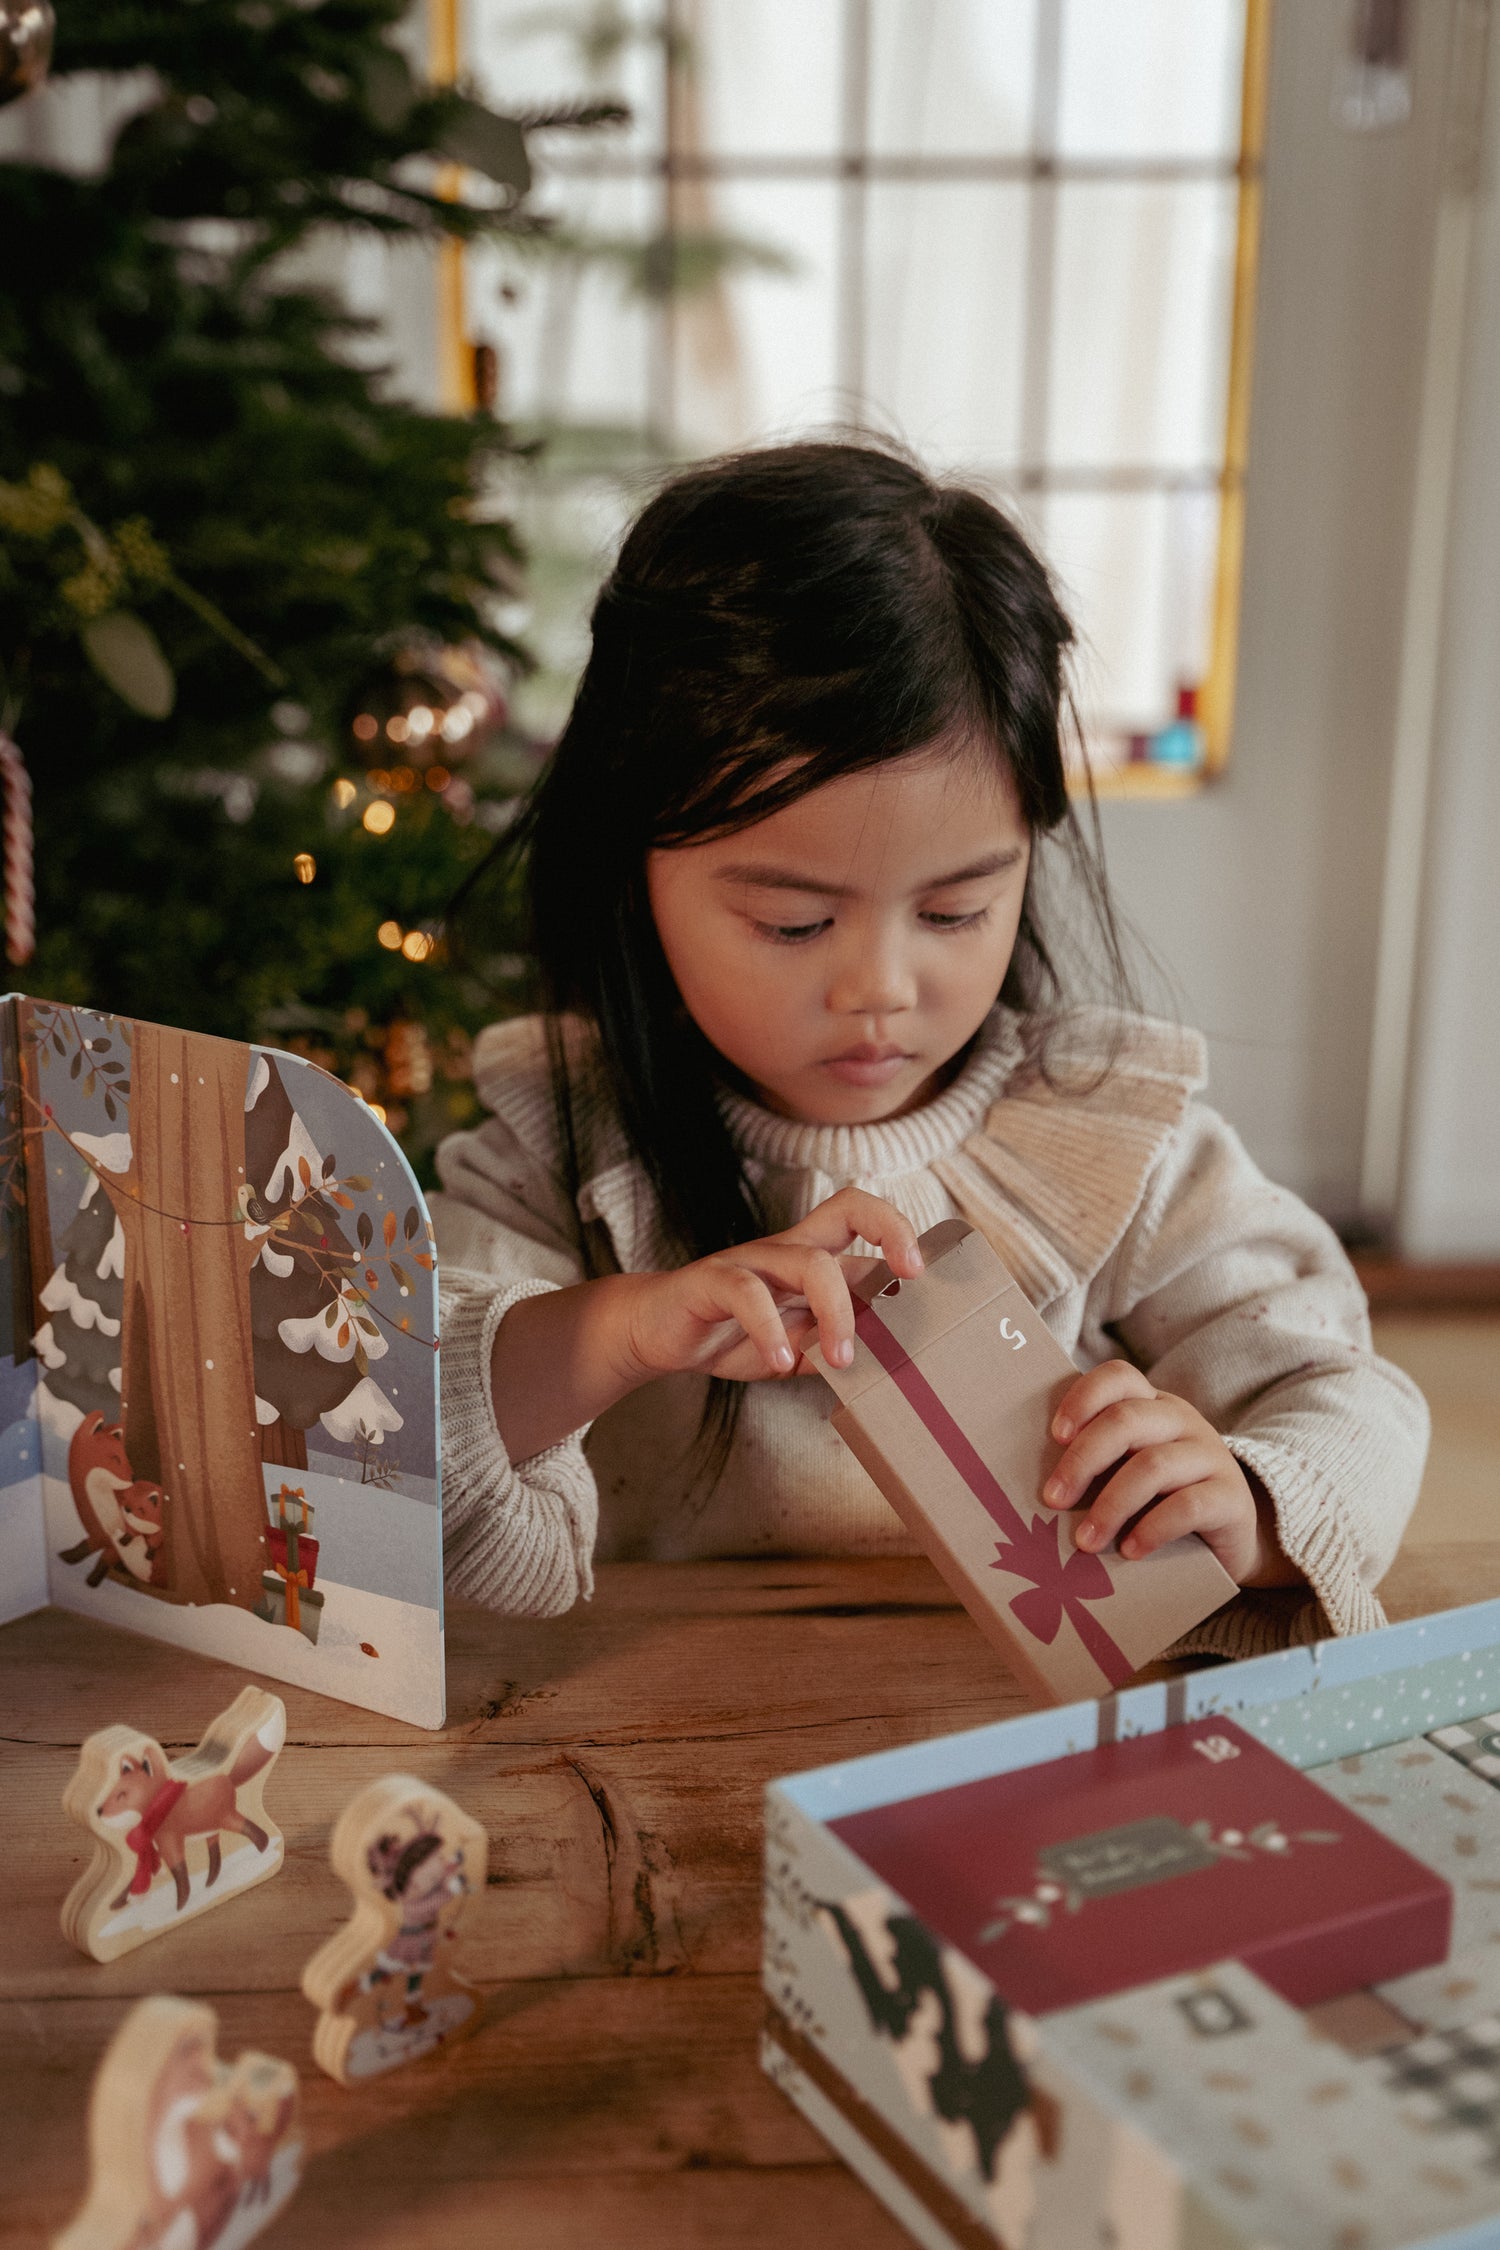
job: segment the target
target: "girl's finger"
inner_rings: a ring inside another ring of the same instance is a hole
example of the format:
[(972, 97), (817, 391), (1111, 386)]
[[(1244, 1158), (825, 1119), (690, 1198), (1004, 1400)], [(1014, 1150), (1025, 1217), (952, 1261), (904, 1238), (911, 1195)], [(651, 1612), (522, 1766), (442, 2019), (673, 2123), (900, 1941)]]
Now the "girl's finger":
[(1147, 1377), (1129, 1362), (1117, 1359), (1103, 1363), (1081, 1376), (1068, 1387), (1054, 1412), (1050, 1433), (1060, 1443), (1067, 1444), (1085, 1424), (1105, 1408), (1128, 1398), (1154, 1398), (1157, 1394)]
[(1154, 1500), (1200, 1482), (1217, 1465), (1211, 1452), (1190, 1438), (1150, 1447), (1134, 1454), (1109, 1481), (1077, 1523), (1075, 1538), (1080, 1547), (1097, 1550), (1107, 1547), (1128, 1522)]
[(1094, 1481), (1127, 1454), (1138, 1453), (1143, 1447), (1164, 1444), (1188, 1434), (1176, 1400), (1155, 1396), (1126, 1398), (1104, 1407), (1080, 1430), (1058, 1460), (1043, 1486), (1042, 1498), (1049, 1507), (1066, 1508), (1077, 1505)]
[(1137, 1559), (1191, 1533), (1209, 1532), (1224, 1520), (1225, 1498), (1214, 1483), (1206, 1480), (1174, 1490), (1147, 1511), (1120, 1546), (1120, 1554), (1127, 1559)]
[[(752, 1272), (785, 1297), (804, 1300), (810, 1316), (808, 1328), (816, 1327), (819, 1346), (831, 1366), (842, 1367), (853, 1363), (854, 1314), (848, 1279), (838, 1259), (828, 1249), (772, 1238), (737, 1248), (714, 1263), (730, 1263)], [(789, 1309), (784, 1303), (780, 1310), (784, 1323)], [(800, 1338), (804, 1346), (812, 1340), (810, 1332)]]
[(694, 1275), (697, 1285), (688, 1303), (693, 1318), (711, 1327), (724, 1320), (736, 1321), (758, 1351), (768, 1374), (786, 1375), (794, 1368), (797, 1356), (788, 1340), (781, 1314), (765, 1282), (754, 1272), (727, 1259), (713, 1258), (684, 1270)]
[(851, 1187), (842, 1190), (814, 1209), (806, 1218), (774, 1240), (807, 1242), (834, 1253), (844, 1250), (861, 1238), (877, 1248), (894, 1273), (914, 1277), (924, 1269), (914, 1224), (887, 1202), (869, 1192)]
[(819, 1348), (830, 1367), (848, 1367), (853, 1359), (854, 1312), (847, 1278), (837, 1259), (825, 1250), (814, 1250), (808, 1256), (803, 1275), (803, 1292), (816, 1323)]

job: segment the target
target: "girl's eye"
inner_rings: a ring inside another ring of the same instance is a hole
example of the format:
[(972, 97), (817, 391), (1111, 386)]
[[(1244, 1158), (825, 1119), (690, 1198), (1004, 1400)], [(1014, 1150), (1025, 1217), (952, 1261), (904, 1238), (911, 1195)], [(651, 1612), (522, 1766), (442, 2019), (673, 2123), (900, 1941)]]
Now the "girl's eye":
[(831, 924), (825, 919), (802, 925), (779, 925), (760, 923), (754, 925), (758, 934), (773, 943), (790, 944), (804, 943), (818, 935)]
[(940, 931), (949, 931), (978, 926), (988, 919), (992, 908), (987, 907), (964, 914), (925, 913), (921, 918), (929, 928)]

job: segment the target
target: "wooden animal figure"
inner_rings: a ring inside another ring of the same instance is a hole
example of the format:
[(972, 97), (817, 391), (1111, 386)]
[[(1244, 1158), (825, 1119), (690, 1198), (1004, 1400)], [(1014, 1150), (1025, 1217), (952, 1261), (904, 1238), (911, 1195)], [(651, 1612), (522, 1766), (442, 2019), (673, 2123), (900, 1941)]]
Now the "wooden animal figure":
[(165, 1495), (159, 1484), (134, 1477), (125, 1448), (123, 1428), (108, 1425), (97, 1409), (86, 1416), (74, 1434), (69, 1451), (69, 1479), (74, 1504), (85, 1531), (84, 1539), (58, 1556), (64, 1563), (78, 1564), (91, 1555), (97, 1557), (86, 1583), (95, 1587), (112, 1571), (148, 1585), (165, 1583)]
[(89, 2110), (90, 2185), (82, 2209), (53, 2243), (52, 2250), (242, 2250), (282, 2208), (298, 2185), (302, 2155), (297, 2074), (290, 2064), (250, 2050), (228, 2065), (216, 2055), (217, 2018), (208, 2004), (159, 1995), (139, 2001), (118, 2030), (96, 2074)]
[(278, 1696), (248, 1686), (211, 1726), (195, 1750), (173, 1763), (154, 1739), (120, 1724), (88, 1737), (63, 1801), (65, 1811), (95, 1838), (94, 1860), (72, 1889), (62, 1909), (62, 1929), (70, 1941), (99, 1961), (109, 1961), (278, 1871), (283, 1859), (283, 1837), (264, 1809), (264, 1787), (285, 1739), (285, 1708)]
[(439, 1791), (409, 1776), (395, 1774), (368, 1785), (343, 1811), (331, 1836), (331, 1864), (356, 1897), (354, 1917), (307, 1963), (302, 1982), (306, 1997), (321, 2010), (312, 2049), (319, 2066), (345, 2084), (425, 2056), (444, 2041), (478, 2028), (479, 1997), (449, 1964), (455, 1923), (470, 1892), (484, 1890), (488, 1840), (482, 1827)]

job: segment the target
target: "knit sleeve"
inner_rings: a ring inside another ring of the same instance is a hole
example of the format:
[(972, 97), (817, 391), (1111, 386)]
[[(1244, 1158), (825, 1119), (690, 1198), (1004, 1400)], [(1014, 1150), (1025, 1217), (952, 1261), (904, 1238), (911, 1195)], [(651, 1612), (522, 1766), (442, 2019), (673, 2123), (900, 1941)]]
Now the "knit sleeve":
[(594, 1477), (584, 1456), (581, 1431), (521, 1464), (512, 1464), (496, 1426), (489, 1372), (495, 1333), (512, 1305), (556, 1286), (540, 1278), (497, 1285), (493, 1277), (459, 1268), (440, 1269), (444, 1559), (447, 1588), (509, 1615), (558, 1616), (592, 1591), (592, 1558), (597, 1526), (597, 1495)]
[(449, 1590), (510, 1614), (555, 1616), (592, 1591), (592, 1559), (597, 1527), (597, 1488), (583, 1449), (584, 1428), (524, 1462), (511, 1462), (497, 1425), (489, 1377), (493, 1345), (500, 1323), (515, 1303), (582, 1279), (582, 1265), (561, 1191), (545, 1162), (496, 1117), (475, 1132), (452, 1136), (439, 1148), (438, 1167), (445, 1191), (430, 1198), (438, 1253), (441, 1351), (441, 1400), (445, 1577)]
[(1228, 1125), (1195, 1103), (1160, 1159), (1142, 1204), (1102, 1280), (1116, 1301), (1105, 1320), (1155, 1386), (1188, 1399), (1223, 1435), (1232, 1454), (1262, 1482), (1273, 1503), (1281, 1546), (1311, 1588), (1243, 1593), (1178, 1644), (1173, 1654), (1201, 1651), (1237, 1657), (1321, 1635), (1363, 1632), (1386, 1622), (1375, 1591), (1389, 1567), (1418, 1494), (1428, 1439), (1427, 1406), (1410, 1378), (1374, 1353), (1363, 1292), (1332, 1230), (1296, 1197), (1263, 1178)]

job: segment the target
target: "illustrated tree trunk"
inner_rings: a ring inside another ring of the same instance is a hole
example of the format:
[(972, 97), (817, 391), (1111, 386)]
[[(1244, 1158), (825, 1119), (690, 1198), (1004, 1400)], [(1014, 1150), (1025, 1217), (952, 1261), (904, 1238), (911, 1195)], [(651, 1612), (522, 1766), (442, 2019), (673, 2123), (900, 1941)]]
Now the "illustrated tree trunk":
[(235, 1219), (236, 1199), (245, 1179), (244, 1115), (248, 1054), (243, 1045), (140, 1023), (134, 1029), (130, 1102), (132, 1161), (129, 1176), (103, 1180), (121, 1217), (125, 1246), (125, 1332), (122, 1337), (123, 1411), (127, 1453), (138, 1477), (150, 1457), (165, 1491), (167, 1585), (176, 1600), (254, 1608), (269, 1555), (255, 1406), (248, 1279), (242, 1224)]
[(259, 1426), (261, 1461), (272, 1465), (302, 1470), (308, 1467), (306, 1433), (289, 1422), (281, 1415), (273, 1421)]

